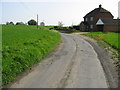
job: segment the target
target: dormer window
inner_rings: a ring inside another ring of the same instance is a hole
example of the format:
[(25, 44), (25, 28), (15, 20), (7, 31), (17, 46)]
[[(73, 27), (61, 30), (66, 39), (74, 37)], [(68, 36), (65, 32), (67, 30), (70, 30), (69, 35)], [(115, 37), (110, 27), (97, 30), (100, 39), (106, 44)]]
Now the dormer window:
[(88, 18), (86, 18), (85, 21), (88, 21)]
[(93, 17), (92, 18), (91, 16), (90, 21), (93, 21)]

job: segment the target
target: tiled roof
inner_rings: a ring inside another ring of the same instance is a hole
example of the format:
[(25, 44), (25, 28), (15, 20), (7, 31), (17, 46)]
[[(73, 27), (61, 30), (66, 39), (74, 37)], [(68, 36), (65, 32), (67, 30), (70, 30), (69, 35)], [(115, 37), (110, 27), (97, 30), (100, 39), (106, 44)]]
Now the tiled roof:
[(81, 24), (88, 25), (90, 25), (86, 22), (82, 21)]
[(106, 25), (120, 25), (120, 19), (101, 19), (105, 26)]
[(108, 13), (112, 15), (113, 16), (109, 11), (105, 9), (100, 6), (98, 7), (100, 8), (96, 8), (84, 16), (84, 17), (88, 17), (93, 16), (98, 13)]

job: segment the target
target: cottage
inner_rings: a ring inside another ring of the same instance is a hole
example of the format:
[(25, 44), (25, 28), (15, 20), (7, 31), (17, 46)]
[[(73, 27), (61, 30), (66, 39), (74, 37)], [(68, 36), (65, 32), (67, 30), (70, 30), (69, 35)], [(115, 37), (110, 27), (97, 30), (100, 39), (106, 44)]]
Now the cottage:
[(41, 21), (40, 26), (45, 26), (45, 24), (46, 23), (42, 22)]
[(119, 23), (120, 21), (119, 19), (113, 19), (114, 17), (109, 11), (101, 7), (103, 6), (101, 5), (100, 4), (98, 8), (96, 8), (84, 16), (84, 21), (81, 22), (80, 26), (80, 30), (83, 31), (120, 31), (118, 27), (120, 27), (120, 25), (118, 25), (118, 21)]

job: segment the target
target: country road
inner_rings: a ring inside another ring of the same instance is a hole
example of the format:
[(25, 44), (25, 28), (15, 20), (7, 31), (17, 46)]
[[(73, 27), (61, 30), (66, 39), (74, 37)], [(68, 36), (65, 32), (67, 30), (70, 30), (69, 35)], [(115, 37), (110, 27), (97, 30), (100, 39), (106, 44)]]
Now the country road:
[(35, 67), (33, 67), (29, 74), (28, 74), (24, 76), (20, 79), (11, 85), (10, 88), (108, 88), (108, 87), (104, 72), (99, 60), (97, 54), (93, 48), (88, 42), (81, 38), (76, 35), (70, 34), (61, 34), (62, 36), (62, 42), (57, 49), (48, 56), (41, 62)]

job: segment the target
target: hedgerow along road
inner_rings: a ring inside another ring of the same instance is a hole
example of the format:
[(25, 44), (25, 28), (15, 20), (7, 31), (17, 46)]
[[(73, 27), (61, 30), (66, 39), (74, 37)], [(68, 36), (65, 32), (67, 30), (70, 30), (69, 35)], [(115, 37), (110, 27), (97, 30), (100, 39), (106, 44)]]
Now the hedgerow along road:
[(39, 64), (32, 68), (30, 72), (26, 75), (21, 78), (11, 85), (10, 88), (108, 88), (108, 87), (104, 73), (103, 69), (98, 58), (97, 54), (91, 45), (86, 41), (78, 36), (71, 34), (61, 34), (62, 36), (62, 41), (61, 43), (56, 50), (55, 50), (41, 62)]

